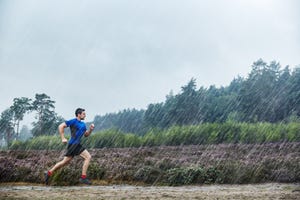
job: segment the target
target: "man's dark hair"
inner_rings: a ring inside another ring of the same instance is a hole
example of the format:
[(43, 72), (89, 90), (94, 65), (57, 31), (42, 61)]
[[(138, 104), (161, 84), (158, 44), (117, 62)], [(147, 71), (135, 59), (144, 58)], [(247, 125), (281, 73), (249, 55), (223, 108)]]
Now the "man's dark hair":
[(82, 108), (77, 108), (75, 112), (75, 116), (77, 117), (79, 115), (86, 110)]

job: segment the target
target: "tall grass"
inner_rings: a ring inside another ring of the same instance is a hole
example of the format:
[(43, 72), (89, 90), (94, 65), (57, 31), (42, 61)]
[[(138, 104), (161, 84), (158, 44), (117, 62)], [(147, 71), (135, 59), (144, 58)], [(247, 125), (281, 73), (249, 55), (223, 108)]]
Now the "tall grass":
[[(275, 142), (300, 142), (300, 123), (290, 123), (286, 124), (282, 123), (275, 124), (267, 123), (257, 123), (253, 124), (247, 123), (239, 123), (227, 122), (225, 123), (208, 123), (199, 125), (181, 126), (174, 126), (164, 130), (154, 129), (150, 130), (143, 136), (138, 136), (134, 134), (121, 132), (115, 129), (107, 130), (94, 133), (89, 137), (81, 140), (87, 148), (117, 148), (130, 147), (153, 146), (158, 146), (165, 145), (169, 146), (186, 145), (217, 144), (224, 143), (257, 144)], [(40, 136), (24, 142), (17, 141), (13, 142), (10, 148), (19, 150), (24, 149), (32, 150), (51, 149), (61, 149), (65, 147), (61, 142), (59, 136)]]

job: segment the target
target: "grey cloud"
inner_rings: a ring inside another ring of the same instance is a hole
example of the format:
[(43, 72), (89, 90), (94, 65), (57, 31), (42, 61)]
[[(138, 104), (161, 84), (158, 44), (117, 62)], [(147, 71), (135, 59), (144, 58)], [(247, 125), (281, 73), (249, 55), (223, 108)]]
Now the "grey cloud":
[[(227, 85), (237, 75), (246, 76), (253, 61), (261, 57), (268, 62), (275, 59), (284, 64), (293, 66), (299, 64), (299, 18), (293, 18), (299, 13), (295, 7), (296, 1), (263, 1), (253, 0), (213, 1), (181, 0), (155, 1), (140, 1), (136, 0), (126, 1), (44, 1), (29, 0), (25, 1), (0, 1), (0, 67), (2, 76), (0, 90), (6, 92), (0, 111), (11, 104), (12, 98), (22, 96), (33, 97), (35, 92), (45, 92), (56, 100), (57, 112), (64, 116), (79, 104), (89, 109), (91, 116), (120, 110), (127, 107), (144, 108), (150, 103), (163, 101), (171, 89), (176, 92), (193, 77), (197, 79), (198, 86)], [(5, 87), (9, 83), (10, 91)], [(28, 78), (25, 82), (24, 75)]]

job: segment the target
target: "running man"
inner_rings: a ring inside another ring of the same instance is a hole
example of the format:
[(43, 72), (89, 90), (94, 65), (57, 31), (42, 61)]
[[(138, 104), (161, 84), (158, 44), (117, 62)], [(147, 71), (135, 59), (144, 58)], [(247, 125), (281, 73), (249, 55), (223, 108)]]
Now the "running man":
[[(94, 128), (94, 124), (91, 124), (89, 130), (86, 129), (85, 123), (81, 121), (84, 120), (86, 116), (85, 109), (80, 108), (76, 109), (75, 114), (76, 118), (66, 121), (59, 125), (58, 129), (63, 143), (67, 143), (68, 142), (68, 146), (67, 151), (63, 160), (55, 164), (55, 166), (51, 169), (49, 171), (45, 172), (45, 182), (47, 186), (48, 184), (49, 177), (51, 177), (54, 172), (59, 169), (68, 164), (74, 157), (75, 156), (80, 155), (84, 160), (83, 166), (82, 169), (82, 174), (79, 180), (82, 183), (90, 185), (92, 183), (88, 180), (87, 175), (87, 170), (91, 159), (91, 155), (90, 154), (80, 143), (80, 139), (81, 139), (83, 135), (87, 137), (91, 134)], [(64, 136), (64, 129), (68, 127), (70, 127), (71, 134), (71, 138), (69, 142), (67, 140)]]

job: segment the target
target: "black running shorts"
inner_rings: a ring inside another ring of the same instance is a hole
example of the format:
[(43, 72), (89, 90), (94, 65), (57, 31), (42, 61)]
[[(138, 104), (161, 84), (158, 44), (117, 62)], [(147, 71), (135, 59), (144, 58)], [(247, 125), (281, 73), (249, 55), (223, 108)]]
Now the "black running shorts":
[(73, 157), (81, 154), (85, 149), (85, 148), (80, 145), (82, 144), (68, 144), (67, 153), (64, 155), (68, 157)]

